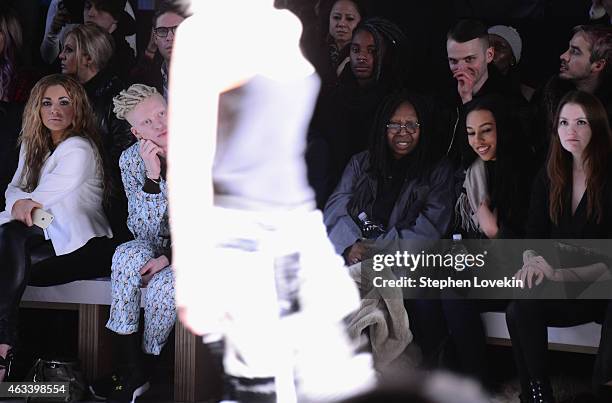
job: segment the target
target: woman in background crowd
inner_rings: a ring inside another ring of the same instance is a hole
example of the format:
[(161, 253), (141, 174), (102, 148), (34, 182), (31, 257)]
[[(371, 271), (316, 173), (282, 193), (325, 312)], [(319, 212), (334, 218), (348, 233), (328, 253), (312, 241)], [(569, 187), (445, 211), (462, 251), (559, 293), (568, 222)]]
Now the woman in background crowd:
[(350, 44), (354, 28), (366, 17), (365, 11), (359, 0), (336, 0), (327, 2), (319, 7), (320, 17), (320, 31), (316, 32), (321, 37), (313, 41), (316, 46), (305, 49), (305, 53), (312, 62), (321, 78), (324, 86), (336, 86), (341, 73), (348, 67), (349, 61)]
[(116, 73), (126, 82), (129, 78), (129, 72), (135, 63), (136, 45), (136, 24), (133, 11), (129, 1), (123, 0), (88, 0), (84, 2), (79, 0), (51, 0), (47, 13), (44, 37), (40, 47), (41, 59), (48, 64), (53, 63), (60, 53), (66, 34), (75, 24), (84, 23), (89, 23), (97, 25), (112, 36), (115, 49), (113, 58), (110, 64)]
[(127, 202), (121, 184), (121, 178), (119, 168), (119, 158), (122, 152), (135, 142), (127, 121), (117, 119), (113, 111), (113, 98), (124, 88), (124, 84), (112, 71), (107, 68), (113, 51), (112, 40), (105, 31), (93, 24), (77, 25), (67, 32), (60, 56), (62, 73), (70, 75), (77, 79), (84, 87), (91, 103), (102, 139), (103, 145), (103, 154), (112, 183), (111, 197), (108, 209), (108, 214), (117, 242), (123, 242), (130, 238), (130, 234), (126, 226), (127, 216)]

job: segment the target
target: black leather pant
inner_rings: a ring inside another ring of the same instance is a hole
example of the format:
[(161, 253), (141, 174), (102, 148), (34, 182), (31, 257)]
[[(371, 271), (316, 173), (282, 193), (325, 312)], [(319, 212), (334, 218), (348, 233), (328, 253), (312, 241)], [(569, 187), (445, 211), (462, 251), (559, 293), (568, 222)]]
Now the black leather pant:
[(453, 300), (443, 299), (442, 304), (445, 318), (456, 353), (460, 369), (463, 373), (475, 377), (487, 386), (491, 386), (490, 369), (490, 364), (487, 359), (487, 346), (485, 330), (480, 314), (486, 312), (505, 311), (508, 303), (506, 300), (477, 300), (461, 299)]
[(16, 320), (18, 306), (26, 286), (30, 272), (30, 261), (29, 256), (32, 249), (46, 242), (42, 229), (35, 226), (29, 227), (18, 221), (12, 221), (0, 226), (0, 344), (14, 345), (17, 337), (16, 332)]
[(513, 351), (522, 388), (526, 388), (528, 380), (547, 380), (549, 372), (547, 357), (548, 343), (548, 336), (547, 327), (565, 327), (578, 325), (594, 321), (603, 322), (600, 345), (593, 374), (593, 387), (612, 380), (612, 349), (610, 345), (612, 338), (612, 307), (607, 300), (515, 300), (510, 303), (507, 310), (506, 319), (512, 342)]
[(84, 246), (69, 254), (56, 256), (50, 241), (45, 240), (43, 231), (35, 226), (29, 227), (18, 221), (12, 221), (0, 226), (0, 344), (7, 344), (14, 346), (17, 341), (17, 317), (20, 301), (27, 285), (47, 286), (66, 283), (76, 280), (108, 276), (110, 271), (112, 257), (116, 245), (112, 239), (104, 238), (93, 238)]

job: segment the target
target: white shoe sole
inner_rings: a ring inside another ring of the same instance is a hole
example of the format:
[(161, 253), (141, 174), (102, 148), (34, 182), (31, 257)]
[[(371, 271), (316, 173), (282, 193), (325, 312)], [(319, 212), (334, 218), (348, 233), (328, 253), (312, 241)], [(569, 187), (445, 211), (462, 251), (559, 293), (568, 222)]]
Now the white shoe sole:
[(96, 394), (94, 388), (90, 385), (88, 386), (89, 390), (93, 399), (97, 401), (106, 401), (107, 399), (107, 397), (101, 396)]
[(137, 397), (138, 397), (142, 396), (145, 392), (149, 390), (150, 386), (150, 384), (151, 383), (147, 382), (142, 385), (134, 390), (131, 402), (129, 403), (134, 403)]

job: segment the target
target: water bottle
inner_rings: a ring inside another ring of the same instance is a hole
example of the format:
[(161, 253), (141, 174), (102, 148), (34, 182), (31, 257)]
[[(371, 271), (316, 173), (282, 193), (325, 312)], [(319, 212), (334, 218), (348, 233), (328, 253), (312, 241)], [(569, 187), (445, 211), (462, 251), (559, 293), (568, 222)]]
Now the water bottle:
[(450, 252), (454, 255), (464, 255), (469, 253), (465, 245), (463, 244), (462, 239), (462, 235), (458, 233), (452, 235), (452, 244)]
[(369, 219), (367, 213), (362, 212), (357, 216), (361, 223), (361, 229), (363, 237), (367, 239), (375, 239), (384, 234), (385, 232), (384, 227), (380, 224), (378, 224), (373, 221)]

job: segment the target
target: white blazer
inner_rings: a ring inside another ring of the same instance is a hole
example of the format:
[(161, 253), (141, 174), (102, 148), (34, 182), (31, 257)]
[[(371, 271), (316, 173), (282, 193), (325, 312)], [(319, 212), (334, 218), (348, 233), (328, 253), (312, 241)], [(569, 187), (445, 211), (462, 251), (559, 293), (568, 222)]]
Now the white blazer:
[(46, 239), (50, 239), (57, 256), (70, 253), (85, 245), (91, 238), (103, 236), (112, 237), (112, 231), (103, 210), (103, 175), (97, 154), (90, 142), (82, 137), (72, 137), (63, 141), (48, 157), (42, 166), (39, 183), (33, 192), (29, 193), (22, 190), (19, 186), (25, 160), (25, 149), (22, 144), (17, 170), (6, 191), (6, 210), (0, 213), (0, 225), (12, 220), (11, 212), (15, 202), (21, 199), (31, 199), (43, 205), (43, 209), (54, 215), (54, 220), (45, 232)]

